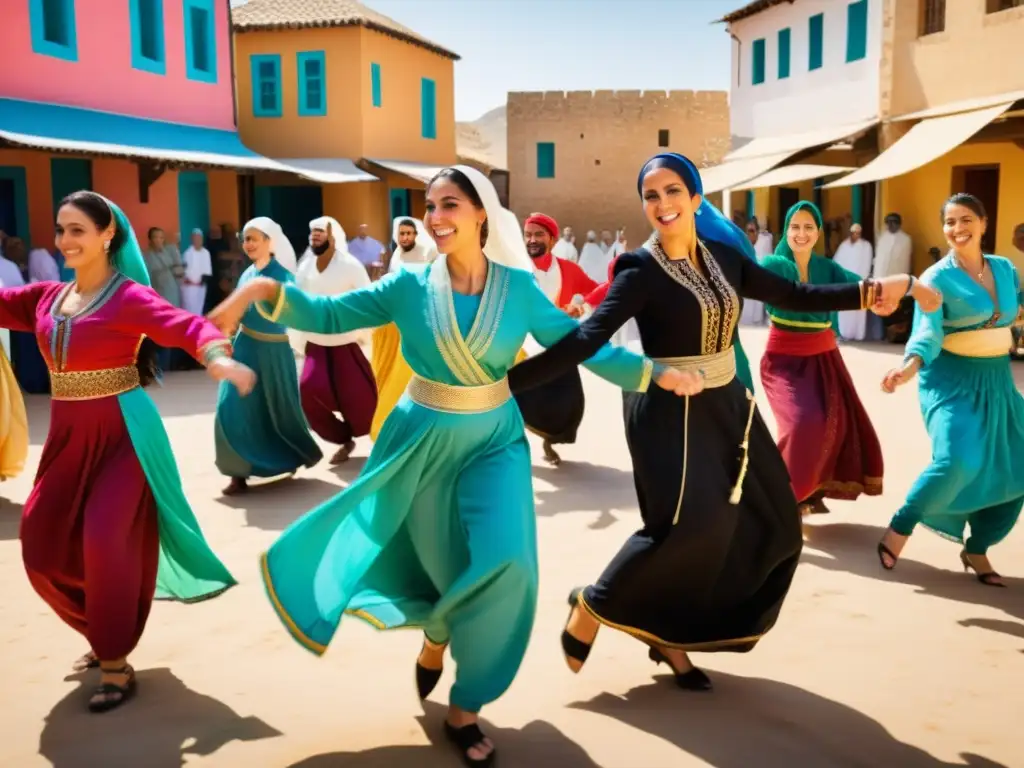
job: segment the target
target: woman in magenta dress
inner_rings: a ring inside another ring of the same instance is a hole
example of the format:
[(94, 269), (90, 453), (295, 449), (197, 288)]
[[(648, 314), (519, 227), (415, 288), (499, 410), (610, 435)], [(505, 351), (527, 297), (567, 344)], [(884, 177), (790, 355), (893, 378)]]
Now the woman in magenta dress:
[(41, 282), (18, 288), (0, 289), (0, 327), (34, 333), (48, 365), (52, 386), (51, 420), (34, 487), (25, 506), (21, 523), (22, 556), (31, 585), (59, 617), (88, 640), (91, 650), (75, 663), (76, 672), (100, 666), (102, 682), (89, 701), (89, 710), (100, 713), (119, 706), (135, 692), (135, 675), (126, 658), (140, 640), (154, 597), (193, 602), (213, 597), (236, 583), (209, 548), (181, 488), (181, 481), (159, 413), (142, 388), (155, 379), (155, 345), (181, 348), (206, 365), (213, 378), (232, 382), (244, 393), (254, 385), (254, 373), (230, 358), (230, 344), (213, 324), (170, 305), (153, 291), (135, 235), (120, 208), (93, 192), (74, 192), (60, 204), (55, 243), (77, 275), (74, 283)]

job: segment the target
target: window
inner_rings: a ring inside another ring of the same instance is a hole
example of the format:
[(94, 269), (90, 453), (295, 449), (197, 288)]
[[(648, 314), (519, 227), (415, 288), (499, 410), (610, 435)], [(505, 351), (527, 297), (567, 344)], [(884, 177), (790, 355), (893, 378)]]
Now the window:
[(810, 72), (823, 67), (823, 38), (824, 14), (818, 14), (809, 18), (809, 53), (808, 68)]
[(371, 63), (371, 86), (372, 106), (378, 108), (382, 106), (381, 66), (376, 63)]
[(846, 59), (847, 63), (865, 59), (867, 52), (868, 17), (868, 0), (859, 0), (848, 4), (847, 9), (847, 36)]
[(32, 43), (32, 48), (35, 53), (77, 62), (77, 44), (75, 10), (74, 0), (30, 0), (29, 6)]
[(765, 39), (758, 39), (753, 42), (752, 51), (752, 85), (764, 83), (765, 79)]
[(537, 144), (537, 178), (546, 179), (550, 179), (555, 177), (555, 147), (554, 143), (548, 142), (541, 142)]
[(217, 66), (214, 7), (213, 0), (183, 0), (185, 31), (186, 72), (188, 79), (212, 84), (217, 82)]
[(297, 53), (298, 87), (298, 115), (303, 116), (323, 116), (327, 114), (326, 89), (325, 85), (326, 73), (324, 51), (313, 51)]
[(1001, 12), (1001, 11), (1024, 7), (1024, 0), (986, 0), (986, 13), (989, 14)]
[(251, 60), (251, 66), (253, 113), (255, 117), (280, 117), (282, 113), (282, 103), (280, 78), (281, 74), (281, 59), (279, 55), (252, 55)]
[(670, 133), (669, 129), (660, 129), (658, 132), (658, 144), (659, 148), (665, 148), (669, 147), (670, 143)]
[(787, 79), (790, 75), (791, 28), (779, 29), (777, 40), (778, 46), (778, 79)]
[(920, 35), (922, 36), (937, 33), (944, 31), (945, 25), (945, 0), (922, 0), (920, 17), (921, 21)]
[(130, 0), (130, 12), (132, 55), (132, 68), (161, 75), (166, 73), (164, 34), (163, 0)]
[(421, 83), (421, 136), (426, 139), (436, 139), (437, 132), (436, 109), (436, 85), (433, 80), (426, 78), (422, 78)]

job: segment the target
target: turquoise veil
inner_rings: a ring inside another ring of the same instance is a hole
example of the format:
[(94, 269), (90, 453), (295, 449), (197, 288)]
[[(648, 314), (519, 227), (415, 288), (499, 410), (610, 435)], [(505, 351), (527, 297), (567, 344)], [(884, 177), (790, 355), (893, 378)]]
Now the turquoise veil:
[[(130, 439), (157, 505), (159, 534), (159, 560), (155, 598), (194, 602), (214, 597), (235, 584), (235, 580), (209, 547), (183, 491), (181, 479), (164, 425), (156, 406), (144, 389), (138, 387), (117, 397)], [(151, 286), (151, 280), (135, 233), (123, 210), (109, 199), (103, 198), (113, 214), (115, 229), (123, 234), (123, 241), (110, 258), (114, 268), (128, 279), (145, 286)]]

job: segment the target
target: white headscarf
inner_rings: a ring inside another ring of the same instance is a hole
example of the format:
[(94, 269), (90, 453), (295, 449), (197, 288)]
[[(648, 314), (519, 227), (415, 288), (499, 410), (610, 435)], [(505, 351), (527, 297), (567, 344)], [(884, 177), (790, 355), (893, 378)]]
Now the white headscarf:
[(416, 231), (414, 248), (407, 252), (398, 246), (392, 255), (388, 272), (397, 272), (403, 264), (424, 264), (433, 261), (437, 255), (436, 246), (433, 240), (427, 232), (422, 222), (410, 217), (402, 216), (395, 219), (393, 223), (392, 241), (398, 245), (399, 230), (402, 225), (412, 225)]
[(501, 206), (495, 188), (488, 178), (474, 168), (463, 165), (452, 166), (467, 177), (483, 203), (488, 223), (488, 238), (483, 250), (485, 256), (494, 263), (527, 271), (532, 274), (533, 264), (526, 249), (522, 229), (516, 216), (510, 211)]
[(309, 221), (310, 237), (310, 243), (300, 260), (300, 263), (310, 257), (314, 256), (312, 249), (312, 231), (319, 230), (326, 232), (329, 225), (331, 237), (334, 241), (335, 254), (349, 254), (346, 232), (337, 220), (332, 217), (327, 216), (323, 216)]
[(268, 217), (256, 217), (246, 223), (242, 229), (242, 234), (251, 229), (255, 229), (261, 232), (270, 239), (270, 250), (276, 260), (290, 272), (294, 273), (297, 267), (296, 256), (293, 247), (283, 232), (279, 224)]

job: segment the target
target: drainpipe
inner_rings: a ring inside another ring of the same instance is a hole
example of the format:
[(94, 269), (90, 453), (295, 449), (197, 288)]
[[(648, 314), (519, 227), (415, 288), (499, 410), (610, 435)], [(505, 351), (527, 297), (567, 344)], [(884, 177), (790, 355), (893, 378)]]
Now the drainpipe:
[(729, 30), (729, 34), (732, 40), (736, 43), (737, 53), (736, 52), (737, 59), (736, 82), (735, 84), (738, 88), (741, 84), (740, 80), (742, 69), (741, 52), (742, 54), (742, 43), (740, 39)]
[(238, 118), (237, 85), (235, 73), (234, 46), (234, 34), (232, 16), (231, 0), (223, 0), (228, 8), (228, 17), (229, 60), (230, 68), (233, 115), (234, 124), (237, 132), (238, 128)]

